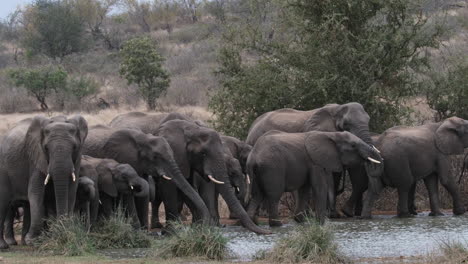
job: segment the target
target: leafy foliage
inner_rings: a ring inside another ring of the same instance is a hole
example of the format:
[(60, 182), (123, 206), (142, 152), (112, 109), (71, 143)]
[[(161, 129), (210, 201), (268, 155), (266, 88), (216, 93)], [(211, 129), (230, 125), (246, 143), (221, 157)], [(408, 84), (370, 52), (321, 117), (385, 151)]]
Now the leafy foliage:
[(13, 81), (14, 85), (23, 87), (39, 101), (42, 110), (47, 110), (49, 107), (46, 102), (46, 98), (58, 90), (66, 88), (67, 73), (61, 68), (54, 67), (50, 66), (46, 66), (35, 69), (27, 69), (23, 68), (11, 70), (9, 72), (9, 78)]
[(305, 1), (297, 0), (288, 2), (269, 0), (251, 0), (249, 6), (249, 17), (236, 26), (232, 26), (224, 37), (225, 43), (219, 55), (220, 67), (218, 71), (222, 87), (212, 98), (210, 106), (217, 116), (216, 128), (239, 137), (245, 137), (250, 125), (256, 117), (268, 111), (288, 107), (305, 110), (317, 108), (329, 103), (345, 103), (353, 101), (361, 103), (372, 118), (371, 129), (378, 132), (399, 122), (400, 118), (408, 113), (402, 103), (403, 99), (416, 94), (419, 90), (419, 84), (415, 77), (417, 72), (427, 66), (427, 58), (421, 51), (426, 47), (437, 47), (440, 30), (437, 26), (432, 28), (426, 25), (427, 18), (406, 0), (371, 0), (323, 1), (319, 0)]
[(460, 63), (456, 65), (446, 73), (432, 73), (430, 80), (427, 83), (427, 90), (426, 95), (428, 103), (432, 109), (436, 110), (437, 114), (436, 119), (440, 121), (451, 116), (457, 116), (461, 118), (468, 119), (468, 64), (464, 63)]
[(156, 48), (152, 41), (149, 37), (139, 37), (127, 41), (123, 46), (120, 52), (122, 58), (122, 62), (120, 68), (120, 73), (122, 77), (126, 78), (129, 84), (135, 83), (138, 86), (143, 97), (146, 102), (149, 109), (154, 110), (156, 106), (156, 99), (166, 92), (170, 81), (169, 76), (165, 69), (163, 69), (162, 64), (164, 60), (161, 55), (157, 52)]
[(31, 52), (44, 54), (54, 59), (58, 58), (60, 59), (74, 52), (83, 51), (86, 47), (86, 41), (83, 21), (78, 15), (73, 8), (67, 1), (53, 0), (37, 0), (29, 9), (28, 8), (23, 16), (25, 27), (25, 35), (23, 43), (26, 48)]
[(91, 78), (87, 78), (83, 76), (79, 76), (81, 77), (70, 79), (67, 86), (67, 91), (72, 95), (77, 98), (80, 103), (82, 99), (86, 97), (97, 93), (99, 89), (98, 83), (93, 79)]

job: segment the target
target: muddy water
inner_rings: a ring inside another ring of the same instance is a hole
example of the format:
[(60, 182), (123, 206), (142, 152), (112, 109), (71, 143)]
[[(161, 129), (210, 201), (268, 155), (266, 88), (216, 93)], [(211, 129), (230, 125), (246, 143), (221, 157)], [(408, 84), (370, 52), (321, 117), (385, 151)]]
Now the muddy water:
[[(430, 217), (423, 213), (413, 218), (401, 219), (390, 216), (377, 216), (369, 220), (361, 220), (351, 219), (330, 221), (331, 228), (334, 230), (337, 243), (340, 249), (344, 254), (352, 259), (383, 257), (397, 257), (402, 256), (407, 257), (427, 254), (437, 248), (441, 241), (460, 241), (464, 243), (468, 242), (468, 216), (453, 217), (453, 216)], [(260, 250), (270, 249), (277, 240), (292, 230), (295, 224), (292, 222), (281, 227), (273, 229), (274, 235), (258, 236), (239, 227), (225, 227), (226, 236), (230, 238), (229, 247), (233, 258), (242, 261), (250, 260)]]

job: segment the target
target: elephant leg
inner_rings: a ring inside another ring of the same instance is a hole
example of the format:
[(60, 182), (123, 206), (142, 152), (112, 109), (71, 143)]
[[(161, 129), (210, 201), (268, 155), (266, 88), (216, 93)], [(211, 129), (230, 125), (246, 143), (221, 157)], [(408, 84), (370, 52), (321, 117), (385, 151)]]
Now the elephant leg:
[(16, 206), (10, 206), (10, 207), (7, 212), (4, 225), (5, 231), (4, 235), (6, 243), (9, 245), (17, 245), (17, 241), (15, 240), (14, 227), (14, 220), (16, 212)]
[(263, 202), (264, 201), (264, 197), (263, 193), (259, 188), (258, 184), (257, 183), (258, 180), (254, 177), (252, 178), (251, 187), (251, 198), (248, 204), (247, 208), (247, 212), (250, 218), (258, 225), (256, 217), (258, 210), (260, 206)]
[(162, 199), (157, 194), (153, 202), (151, 202), (152, 213), (151, 222), (151, 228), (161, 228), (163, 227), (160, 221), (159, 216), (159, 208), (162, 203)]
[(215, 184), (211, 182), (204, 182), (203, 180), (199, 186), (199, 190), (200, 196), (207, 206), (208, 209), (213, 220), (216, 225), (219, 225), (219, 220), (217, 208), (217, 201), (215, 201)]
[(453, 213), (456, 215), (460, 215), (465, 213), (465, 209), (461, 200), (459, 191), (458, 187), (453, 179), (449, 174), (450, 166), (448, 158), (444, 156), (439, 158), (438, 163), (438, 176), (442, 185), (446, 188), (447, 191), (451, 194), (453, 202)]
[(141, 228), (145, 230), (149, 229), (148, 228), (149, 202), (149, 196), (145, 196), (147, 197), (134, 197), (134, 201), (135, 207), (140, 224)]
[(26, 241), (25, 238), (30, 228), (31, 220), (30, 206), (28, 202), (26, 202), (23, 207), (23, 215), (22, 232), (21, 241), (22, 245), (26, 245)]
[(142, 228), (141, 224), (141, 220), (139, 218), (137, 209), (135, 199), (132, 195), (122, 195), (122, 202), (128, 217), (132, 219), (132, 225), (135, 229)]
[(424, 182), (429, 195), (430, 204), (431, 210), (430, 216), (438, 216), (445, 215), (441, 212), (439, 204), (438, 187), (438, 178), (436, 174), (432, 174), (424, 178)]
[(342, 216), (337, 212), (336, 207), (336, 193), (337, 187), (339, 184), (339, 180), (342, 176), (342, 173), (332, 173), (332, 175), (330, 175), (330, 177), (323, 179), (327, 182), (322, 184), (322, 186), (326, 186), (328, 190), (328, 199), (329, 217), (332, 218), (339, 218)]
[(416, 182), (410, 187), (408, 198), (408, 205), (409, 213), (413, 215), (417, 215), (418, 214), (416, 211), (415, 200)]
[(348, 169), (350, 179), (352, 187), (352, 192), (350, 197), (347, 201), (343, 209), (342, 210), (345, 215), (349, 217), (356, 216), (360, 216), (362, 212), (362, 207), (363, 193), (367, 190), (368, 184), (368, 178), (364, 166), (360, 166)]
[(311, 175), (309, 176), (311, 181), (312, 189), (315, 211), (315, 216), (317, 220), (320, 224), (324, 223), (327, 212), (327, 190), (330, 186), (329, 185), (327, 189), (327, 185), (334, 184), (328, 179), (332, 178), (331, 173), (327, 173), (324, 169), (314, 166)]
[(408, 206), (408, 198), (410, 190), (411, 185), (407, 187), (405, 187), (407, 186), (398, 188), (398, 193), (399, 197), (398, 204), (398, 217), (406, 217), (413, 216), (409, 213)]
[(43, 204), (44, 196), (44, 185), (45, 175), (39, 175), (39, 172), (35, 172), (31, 175), (28, 187), (28, 198), (30, 205), (31, 219), (31, 223), (30, 228), (27, 234), (25, 239), (27, 244), (31, 244), (34, 239), (38, 236), (43, 227), (43, 222), (44, 208)]
[(309, 196), (310, 186), (306, 185), (297, 191), (295, 196), (296, 198), (296, 203), (295, 214), (294, 218), (297, 222), (301, 223), (305, 221), (305, 220), (309, 214), (308, 213)]
[(369, 219), (372, 215), (372, 211), (374, 204), (374, 203), (378, 198), (380, 193), (383, 188), (383, 183), (379, 180), (375, 180), (374, 178), (373, 187), (369, 188), (365, 199), (363, 204), (363, 208), (362, 213), (360, 217)]
[[(169, 182), (165, 182), (161, 189), (165, 211), (166, 225), (168, 225), (170, 221), (178, 221), (180, 218), (180, 212), (179, 208), (180, 208), (179, 204), (180, 204), (183, 197), (174, 184)], [(191, 214), (195, 217), (193, 210)], [(191, 206), (187, 203), (191, 209)]]
[(268, 203), (269, 221), (269, 225), (272, 227), (277, 227), (282, 226), (282, 223), (279, 217), (278, 209), (280, 197), (276, 196), (271, 197), (271, 196), (267, 198)]

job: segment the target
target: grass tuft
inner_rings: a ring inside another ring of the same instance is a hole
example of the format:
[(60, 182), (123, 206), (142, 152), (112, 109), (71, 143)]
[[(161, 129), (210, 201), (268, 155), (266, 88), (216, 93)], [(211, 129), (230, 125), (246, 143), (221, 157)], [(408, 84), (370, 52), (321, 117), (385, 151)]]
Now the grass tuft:
[(36, 242), (38, 252), (50, 255), (75, 256), (80, 256), (92, 254), (97, 250), (102, 249), (133, 248), (150, 248), (153, 240), (141, 230), (135, 230), (131, 224), (131, 220), (125, 217), (123, 212), (119, 211), (108, 219), (102, 221), (89, 232), (84, 222), (80, 217), (75, 215), (48, 220), (48, 229), (43, 232), (39, 237)]
[(464, 263), (468, 262), (468, 249), (465, 243), (459, 241), (449, 240), (443, 240), (439, 241), (439, 247), (436, 251), (429, 253), (425, 260), (426, 263)]
[(95, 248), (92, 240), (89, 239), (89, 234), (84, 222), (81, 218), (76, 216), (67, 217), (63, 216), (56, 219), (51, 219), (47, 221), (48, 229), (42, 232), (36, 242), (38, 252), (47, 254), (69, 256), (79, 256), (95, 252)]
[(326, 227), (322, 226), (312, 219), (308, 219), (304, 224), (299, 226), (290, 234), (280, 239), (276, 244), (272, 250), (264, 255), (264, 258), (272, 262), (291, 263), (305, 262), (322, 263), (342, 263), (346, 261), (344, 259), (340, 254), (334, 241), (334, 234)]
[(216, 227), (198, 224), (190, 226), (187, 226), (180, 223), (174, 223), (172, 234), (169, 238), (165, 239), (163, 243), (158, 244), (158, 249), (155, 253), (164, 258), (185, 257), (200, 257), (215, 260), (221, 260), (226, 256), (228, 239), (222, 235), (222, 232)]

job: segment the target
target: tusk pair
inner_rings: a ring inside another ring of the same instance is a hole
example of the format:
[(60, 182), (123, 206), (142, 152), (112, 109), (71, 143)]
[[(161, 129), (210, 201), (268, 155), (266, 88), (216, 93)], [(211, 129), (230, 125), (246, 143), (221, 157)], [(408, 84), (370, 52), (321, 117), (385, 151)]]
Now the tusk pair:
[(380, 154), (381, 152), (373, 145), (372, 144), (372, 148), (377, 152)]
[(367, 158), (367, 159), (372, 162), (374, 163), (381, 164), (381, 162), (370, 157)]
[(208, 178), (212, 181), (217, 184), (224, 184), (224, 182), (216, 180), (213, 176), (209, 175), (208, 174)]
[(247, 183), (249, 186), (251, 182), (250, 179), (249, 174), (246, 174)]
[(45, 179), (44, 184), (44, 185), (48, 185), (47, 184), (50, 178), (50, 174), (48, 173)]
[(162, 176), (164, 179), (169, 181), (173, 179), (165, 175), (162, 175)]

